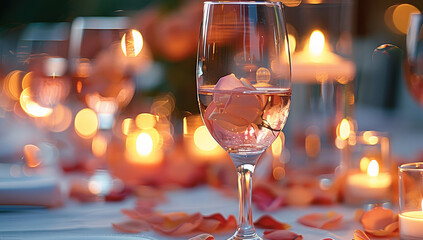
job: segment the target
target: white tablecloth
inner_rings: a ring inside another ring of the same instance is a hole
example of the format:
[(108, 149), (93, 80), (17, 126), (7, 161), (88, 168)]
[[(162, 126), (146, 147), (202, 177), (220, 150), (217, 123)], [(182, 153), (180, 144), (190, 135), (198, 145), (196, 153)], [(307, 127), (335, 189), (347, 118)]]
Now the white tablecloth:
[[(45, 240), (54, 239), (58, 240), (81, 239), (187, 239), (163, 236), (152, 231), (135, 234), (126, 234), (115, 231), (112, 227), (112, 222), (118, 222), (128, 219), (119, 211), (123, 208), (133, 208), (135, 199), (131, 198), (125, 201), (116, 202), (77, 203), (69, 200), (63, 208), (49, 209), (29, 207), (0, 207), (0, 240), (7, 240), (30, 239), (37, 240)], [(328, 237), (338, 240), (351, 240), (355, 229), (360, 228), (360, 224), (353, 220), (355, 208), (338, 205), (336, 206), (313, 206), (305, 208), (283, 208), (275, 212), (267, 213), (280, 221), (288, 223), (292, 226), (291, 230), (303, 236), (305, 240), (317, 240)], [(208, 187), (199, 187), (194, 189), (180, 190), (168, 193), (168, 202), (157, 207), (157, 209), (166, 212), (184, 211), (190, 213), (199, 211), (205, 215), (220, 212), (226, 216), (232, 214), (238, 216), (238, 200), (225, 197), (218, 192)], [(342, 230), (328, 231), (306, 227), (297, 223), (296, 219), (304, 214), (318, 212), (326, 212), (332, 210), (344, 214)], [(253, 215), (255, 219), (266, 213), (259, 211), (255, 209)], [(215, 239), (225, 239), (230, 236), (217, 235)], [(261, 236), (263, 230), (257, 229)]]

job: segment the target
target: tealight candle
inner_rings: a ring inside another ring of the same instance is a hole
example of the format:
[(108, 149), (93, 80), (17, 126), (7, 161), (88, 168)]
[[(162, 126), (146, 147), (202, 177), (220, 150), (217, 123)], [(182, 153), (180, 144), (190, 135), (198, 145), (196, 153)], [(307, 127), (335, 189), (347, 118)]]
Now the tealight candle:
[(325, 38), (322, 32), (316, 29), (310, 36), (309, 45), (304, 51), (294, 54), (292, 58), (293, 82), (306, 82), (329, 81), (336, 80), (342, 78), (346, 81), (352, 80), (355, 75), (355, 64), (351, 61), (347, 60), (336, 54), (328, 50), (325, 44)]
[(412, 239), (414, 238), (419, 239), (423, 239), (423, 211), (407, 211), (409, 212), (404, 212), (399, 215), (399, 220), (400, 226), (401, 236), (410, 236), (407, 238)]
[(399, 216), (400, 234), (400, 239), (405, 240), (412, 240), (423, 239), (423, 201), (422, 197), (423, 191), (423, 162), (414, 163), (404, 164), (399, 167), (399, 200), (400, 212)]
[(391, 175), (385, 172), (383, 173), (379, 173), (379, 168), (378, 164), (376, 160), (372, 160), (369, 164), (367, 168), (367, 173), (354, 173), (350, 174), (347, 178), (347, 186), (350, 196), (359, 197), (366, 199), (372, 200), (379, 199), (388, 198), (392, 181)]

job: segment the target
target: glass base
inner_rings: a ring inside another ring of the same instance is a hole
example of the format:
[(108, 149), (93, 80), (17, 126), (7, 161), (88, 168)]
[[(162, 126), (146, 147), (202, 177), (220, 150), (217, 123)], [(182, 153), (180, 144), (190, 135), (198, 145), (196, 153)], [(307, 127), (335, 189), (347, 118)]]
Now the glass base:
[(240, 236), (236, 233), (231, 237), (227, 239), (230, 240), (246, 240), (244, 239), (253, 240), (263, 240), (262, 238), (257, 235), (257, 233), (255, 233), (251, 235), (244, 235)]
[(235, 234), (228, 239), (229, 240), (263, 240), (262, 238), (258, 236), (256, 232), (254, 232), (246, 234), (242, 234), (239, 229), (234, 233)]

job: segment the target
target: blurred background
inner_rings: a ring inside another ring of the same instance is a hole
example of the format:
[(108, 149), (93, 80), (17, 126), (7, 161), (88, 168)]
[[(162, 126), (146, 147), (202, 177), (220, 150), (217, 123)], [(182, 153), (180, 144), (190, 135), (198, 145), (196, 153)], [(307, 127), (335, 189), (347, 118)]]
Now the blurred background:
[[(90, 170), (102, 168), (105, 157), (115, 172), (125, 172), (132, 166), (121, 166), (122, 159), (152, 165), (160, 163), (169, 151), (174, 151), (182, 140), (186, 143), (193, 140), (203, 154), (217, 158), (225, 158), (215, 143), (202, 145), (211, 137), (196, 138), (197, 127), (201, 125), (196, 99), (195, 66), (198, 35), (202, 17), (202, 0), (67, 0), (63, 1), (45, 0), (2, 1), (0, 15), (0, 162), (17, 162), (23, 158), (35, 167), (50, 158), (60, 162), (61, 167), (66, 171), (78, 169)], [(287, 0), (285, 9), (289, 33), (298, 40), (309, 33), (302, 33), (301, 28), (315, 20), (304, 18), (308, 6), (318, 6), (322, 4), (342, 4), (344, 12), (336, 11), (330, 16), (338, 16), (346, 31), (347, 51), (336, 51), (339, 55), (350, 59), (354, 66), (352, 81), (348, 81), (346, 106), (341, 117), (354, 119), (357, 130), (377, 130), (390, 132), (393, 136), (393, 154), (414, 158), (422, 149), (421, 137), (423, 132), (423, 109), (408, 91), (403, 70), (409, 19), (411, 14), (423, 12), (423, 0), (398, 1), (390, 0), (323, 1), (317, 0)], [(409, 140), (408, 149), (394, 144), (401, 140), (402, 129), (412, 129), (418, 140)], [(294, 118), (290, 116), (286, 128), (287, 140), (296, 136), (289, 130)], [(300, 107), (295, 107), (296, 99), (292, 104), (291, 114), (295, 114)], [(334, 25), (340, 22), (331, 20), (325, 25)], [(295, 57), (293, 44), (290, 40), (294, 62)], [(202, 155), (194, 154), (193, 158), (200, 159)]]

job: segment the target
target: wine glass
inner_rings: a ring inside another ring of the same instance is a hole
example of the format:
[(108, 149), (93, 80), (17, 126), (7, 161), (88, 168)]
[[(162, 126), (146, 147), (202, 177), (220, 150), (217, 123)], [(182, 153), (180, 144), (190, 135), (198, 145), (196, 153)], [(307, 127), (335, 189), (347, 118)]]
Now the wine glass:
[(411, 94), (418, 103), (423, 107), (423, 14), (412, 14), (410, 20), (407, 36), (406, 43), (407, 50), (406, 51), (407, 55), (404, 64), (405, 79), (409, 90)]
[(200, 35), (197, 59), (197, 95), (200, 111), (204, 122), (213, 137), (229, 154), (236, 167), (238, 175), (239, 205), (239, 220), (237, 231), (230, 239), (261, 239), (256, 233), (253, 225), (251, 204), (252, 178), (255, 166), (260, 156), (272, 143), (278, 136), (287, 119), (289, 111), (291, 91), (291, 76), (290, 59), (284, 15), (280, 2), (211, 2), (205, 1), (203, 12), (203, 20)]

